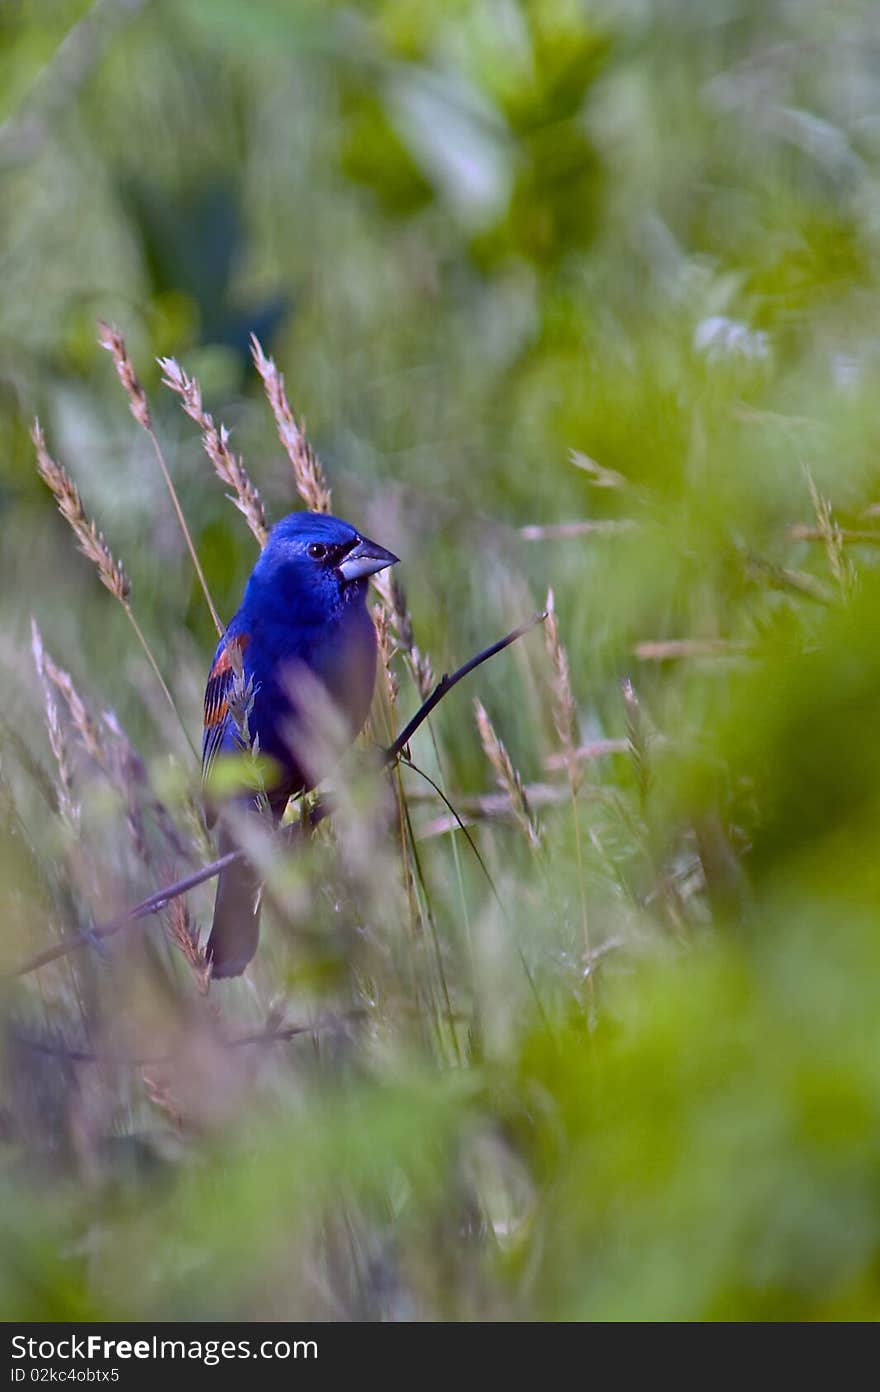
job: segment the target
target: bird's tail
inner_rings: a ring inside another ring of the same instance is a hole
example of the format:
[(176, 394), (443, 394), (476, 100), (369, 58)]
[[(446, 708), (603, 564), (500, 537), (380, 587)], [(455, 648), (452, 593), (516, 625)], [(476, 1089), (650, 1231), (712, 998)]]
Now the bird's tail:
[[(227, 978), (240, 975), (256, 952), (259, 936), (260, 902), (260, 880), (254, 868), (245, 858), (225, 868), (219, 875), (212, 927), (207, 946), (207, 957), (211, 964), (213, 978)], [(239, 847), (228, 830), (220, 826), (219, 849), (221, 856)]]

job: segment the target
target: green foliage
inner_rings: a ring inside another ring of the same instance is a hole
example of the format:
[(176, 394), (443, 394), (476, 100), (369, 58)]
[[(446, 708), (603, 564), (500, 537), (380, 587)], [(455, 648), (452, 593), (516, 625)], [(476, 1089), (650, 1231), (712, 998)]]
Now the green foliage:
[[(432, 789), (407, 768), (391, 791), (358, 753), (335, 782), (336, 811), (298, 854), (281, 854), (258, 827), (251, 850), (266, 875), (263, 943), (247, 984), (205, 986), (198, 946), (211, 908), (210, 884), (153, 920), (0, 987), (0, 1303), (8, 1318), (875, 1319), (880, 1311), (880, 1041), (877, 1022), (880, 741), (878, 123), (880, 96), (868, 6), (758, 3), (583, 5), (574, 0), (57, 2), (0, 6), (0, 626), (5, 697), (0, 718), (0, 966), (6, 971), (209, 860), (195, 763), (127, 621), (80, 554), (34, 470), (28, 431), (34, 414), (132, 581), (132, 609), (193, 739), (216, 636), (148, 439), (134, 423), (93, 327), (98, 315), (122, 328), (219, 612), (232, 615), (256, 547), (153, 362), (177, 355), (240, 450), (273, 518), (300, 504), (248, 354), (251, 329), (276, 359), (334, 489), (334, 508), (398, 553), (416, 642), (439, 676), (540, 607), (552, 585), (584, 759), (568, 768), (557, 716), (562, 680), (538, 630), (444, 700), (411, 751), (468, 822), (470, 845)], [(98, 730), (98, 755), (57, 682), (60, 765), (30, 653), (30, 614)], [(385, 741), (419, 703), (401, 622), (397, 706), (374, 711), (373, 738)], [(477, 695), (525, 786), (526, 817), (500, 757), (471, 718)]]

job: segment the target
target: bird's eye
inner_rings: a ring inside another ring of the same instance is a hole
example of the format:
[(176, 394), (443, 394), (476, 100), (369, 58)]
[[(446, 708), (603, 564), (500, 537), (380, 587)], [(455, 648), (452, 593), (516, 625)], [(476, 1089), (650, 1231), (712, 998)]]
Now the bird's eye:
[(312, 559), (319, 560), (325, 559), (328, 554), (328, 548), (324, 543), (316, 542), (308, 545), (308, 554)]

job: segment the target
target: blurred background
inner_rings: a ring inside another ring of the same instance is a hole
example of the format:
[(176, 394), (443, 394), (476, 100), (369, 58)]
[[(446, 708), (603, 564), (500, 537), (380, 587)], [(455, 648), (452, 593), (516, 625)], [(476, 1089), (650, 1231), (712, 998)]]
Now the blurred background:
[[(3, 0), (0, 4), (0, 967), (0, 1309), (6, 1319), (874, 1319), (880, 1312), (880, 574), (880, 13), (872, 4), (807, 0), (434, 0)], [(171, 354), (201, 382), (206, 408), (227, 425), (273, 520), (301, 504), (249, 351), (251, 331), (275, 359), (332, 486), (334, 509), (400, 555), (400, 594), (387, 607), (394, 685), (380, 679), (372, 743), (399, 728), (437, 677), (553, 599), (554, 617), (451, 693), (411, 753), (458, 809), (467, 837), (427, 781), (405, 768), (390, 791), (358, 755), (333, 818), (297, 856), (267, 847), (263, 945), (245, 981), (206, 987), (201, 950), (213, 886), (140, 926), (13, 979), (25, 959), (210, 860), (193, 753), (215, 633), (156, 459), (96, 338), (99, 317), (123, 332), (220, 615), (231, 617), (258, 549), (154, 361)], [(173, 714), (123, 607), (102, 587), (34, 469), (33, 416), (131, 580), (131, 611), (174, 698)], [(31, 618), (45, 647), (35, 668)]]

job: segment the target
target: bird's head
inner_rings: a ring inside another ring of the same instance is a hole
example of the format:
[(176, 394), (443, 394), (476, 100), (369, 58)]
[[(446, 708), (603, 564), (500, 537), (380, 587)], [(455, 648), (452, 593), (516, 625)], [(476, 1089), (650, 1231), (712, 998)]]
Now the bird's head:
[(275, 525), (254, 571), (249, 585), (285, 604), (295, 604), (301, 613), (313, 607), (326, 612), (341, 604), (364, 599), (368, 577), (397, 563), (398, 558), (389, 551), (362, 535), (349, 523), (328, 514), (300, 512), (288, 515)]

